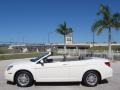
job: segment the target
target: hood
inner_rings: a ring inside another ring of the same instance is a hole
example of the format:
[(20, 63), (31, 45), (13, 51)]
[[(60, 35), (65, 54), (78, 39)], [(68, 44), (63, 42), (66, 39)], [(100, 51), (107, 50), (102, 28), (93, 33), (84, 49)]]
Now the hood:
[(12, 65), (15, 66), (21, 65), (21, 66), (25, 65), (25, 66), (29, 65), (29, 66), (34, 64), (36, 62), (32, 62), (29, 60), (24, 60), (26, 61), (21, 61), (13, 63), (12, 63), (9, 65), (8, 66)]

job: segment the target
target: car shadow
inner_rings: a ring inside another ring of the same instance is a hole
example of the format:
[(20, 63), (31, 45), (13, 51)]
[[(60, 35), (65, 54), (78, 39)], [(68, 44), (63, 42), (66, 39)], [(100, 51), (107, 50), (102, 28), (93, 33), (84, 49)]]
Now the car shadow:
[[(98, 85), (101, 84), (107, 84), (108, 82), (108, 80), (106, 79), (102, 80), (100, 80), (102, 81), (98, 83)], [(85, 84), (81, 82), (81, 85), (84, 86), (85, 86)]]
[(109, 80), (105, 79), (103, 80), (98, 84), (107, 84), (109, 82), (107, 81)]
[[(81, 85), (85, 86), (83, 83), (79, 82), (35, 82), (34, 85), (37, 86), (77, 86)], [(107, 84), (109, 82), (107, 81), (109, 80), (105, 79), (103, 80), (98, 84)], [(12, 85), (17, 85), (15, 83), (8, 81), (7, 80), (7, 84)]]
[[(35, 83), (35, 86), (76, 86), (81, 85), (86, 86), (81, 82), (40, 82), (38, 83), (39, 82)], [(109, 80), (105, 79), (103, 80), (98, 84), (107, 84), (109, 82), (107, 81)]]
[(15, 85), (16, 84), (10, 81), (7, 81), (7, 84), (11, 85)]
[(35, 83), (35, 86), (73, 86), (80, 85), (80, 82), (40, 82), (38, 83), (39, 82)]

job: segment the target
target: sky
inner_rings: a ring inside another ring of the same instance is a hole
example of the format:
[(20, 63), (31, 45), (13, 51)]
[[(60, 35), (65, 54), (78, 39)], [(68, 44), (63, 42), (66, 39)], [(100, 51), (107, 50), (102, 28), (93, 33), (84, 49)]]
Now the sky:
[[(120, 0), (0, 0), (0, 41), (3, 42), (17, 42), (36, 43), (48, 43), (48, 34), (50, 34), (50, 42), (57, 43), (63, 43), (63, 36), (59, 35), (56, 31), (57, 26), (65, 21), (69, 27), (73, 28), (73, 42), (75, 43), (92, 42), (92, 36), (91, 27), (94, 22), (99, 17), (95, 14), (98, 12), (100, 4), (103, 4), (108, 5), (113, 13), (120, 12)], [(95, 42), (107, 42), (107, 38), (108, 36), (107, 32), (108, 31), (104, 32), (100, 35), (99, 36), (95, 35)], [(112, 41), (120, 42), (120, 31), (115, 31), (113, 28), (112, 35)]]

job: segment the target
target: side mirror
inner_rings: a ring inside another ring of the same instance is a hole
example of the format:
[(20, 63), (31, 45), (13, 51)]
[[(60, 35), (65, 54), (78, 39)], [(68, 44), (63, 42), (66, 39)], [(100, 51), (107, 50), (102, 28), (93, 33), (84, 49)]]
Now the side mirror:
[(43, 67), (44, 65), (44, 61), (42, 60), (40, 60), (40, 63)]

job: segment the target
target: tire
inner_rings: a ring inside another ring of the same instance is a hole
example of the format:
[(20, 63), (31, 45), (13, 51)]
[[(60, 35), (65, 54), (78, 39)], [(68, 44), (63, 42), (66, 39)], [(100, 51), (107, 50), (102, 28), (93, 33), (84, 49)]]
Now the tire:
[(32, 86), (34, 81), (33, 78), (32, 74), (27, 71), (19, 71), (15, 76), (15, 84), (16, 82), (17, 86), (22, 87), (28, 87)]
[(83, 77), (82, 83), (87, 86), (90, 87), (92, 87), (97, 86), (97, 85), (100, 80), (100, 75), (95, 71), (89, 71), (85, 73)]

